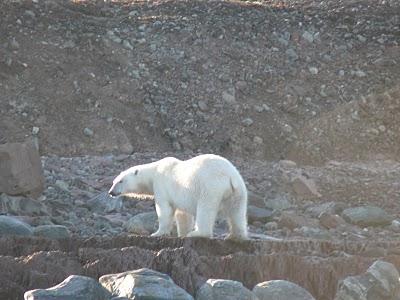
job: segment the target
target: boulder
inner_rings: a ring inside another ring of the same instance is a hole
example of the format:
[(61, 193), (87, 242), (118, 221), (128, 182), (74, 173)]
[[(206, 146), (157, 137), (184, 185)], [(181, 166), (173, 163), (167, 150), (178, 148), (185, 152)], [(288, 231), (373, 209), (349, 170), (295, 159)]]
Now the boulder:
[(260, 222), (266, 223), (264, 222), (272, 221), (272, 217), (273, 213), (272, 211), (267, 209), (258, 207), (251, 205), (249, 205), (247, 210), (248, 220), (250, 223), (257, 222), (257, 221)]
[(38, 197), (44, 191), (44, 179), (40, 157), (37, 149), (31, 141), (26, 143), (7, 143), (0, 146), (0, 192), (1, 192), (11, 195), (28, 195), (34, 198)]
[(348, 222), (362, 227), (375, 226), (383, 226), (390, 225), (393, 219), (388, 213), (379, 207), (371, 206), (360, 206), (362, 207), (357, 207), (345, 209), (342, 213), (342, 217)]
[(189, 300), (194, 298), (183, 289), (176, 285), (168, 275), (150, 269), (144, 268), (140, 269), (116, 274), (110, 274), (101, 276), (99, 280), (101, 284), (115, 296), (121, 297), (125, 297), (129, 299), (146, 299), (181, 300)]
[(283, 280), (273, 280), (269, 281), (262, 282), (256, 285), (253, 289), (253, 293), (257, 296), (259, 300), (315, 300), (313, 296), (306, 290), (300, 286), (296, 284), (289, 281)]
[(366, 273), (358, 276), (350, 276), (339, 282), (339, 283), (335, 300), (396, 300), (400, 299), (400, 290), (399, 275), (398, 271), (394, 265), (390, 263), (379, 260), (373, 263), (368, 269)]
[(15, 218), (8, 216), (0, 216), (0, 236), (7, 235), (22, 235), (29, 236), (33, 234), (33, 231), (31, 227), (27, 224)]
[(145, 213), (140, 213), (136, 215), (129, 219), (127, 223), (125, 225), (126, 230), (130, 233), (132, 233), (140, 235), (148, 235), (153, 232), (157, 229), (158, 218), (156, 212), (143, 212)]
[(37, 215), (48, 215), (47, 209), (42, 203), (37, 200), (25, 197), (17, 196), (11, 196), (4, 194), (0, 194), (0, 213), (7, 213), (15, 215), (26, 215), (30, 216)]
[(34, 228), (33, 233), (36, 236), (40, 236), (45, 237), (51, 239), (65, 239), (70, 237), (70, 234), (67, 228), (67, 227), (60, 225), (42, 225)]
[(249, 300), (258, 300), (258, 298), (240, 282), (231, 280), (219, 279), (209, 279), (201, 286), (196, 295), (196, 300), (240, 300), (244, 299)]
[(99, 194), (87, 201), (87, 206), (91, 211), (98, 212), (106, 213), (115, 212), (119, 212), (123, 209), (123, 204), (122, 197), (112, 197), (106, 192), (104, 192)]
[(71, 275), (61, 283), (55, 286), (48, 289), (38, 289), (29, 291), (24, 294), (24, 300), (48, 300), (63, 299), (86, 300), (108, 300), (112, 297), (111, 293), (101, 286), (98, 281), (92, 278), (84, 276), (75, 275)]
[(291, 180), (291, 184), (293, 191), (297, 197), (305, 199), (309, 199), (320, 198), (322, 195), (318, 192), (316, 184), (314, 180), (310, 178), (308, 178), (302, 175), (297, 175)]

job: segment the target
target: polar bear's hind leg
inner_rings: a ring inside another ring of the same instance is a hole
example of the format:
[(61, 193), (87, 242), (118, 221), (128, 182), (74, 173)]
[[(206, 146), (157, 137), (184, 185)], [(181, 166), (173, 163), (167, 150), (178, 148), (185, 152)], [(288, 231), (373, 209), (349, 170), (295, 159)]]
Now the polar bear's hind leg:
[(175, 214), (175, 218), (176, 220), (178, 237), (182, 237), (187, 236), (187, 234), (193, 230), (194, 223), (193, 221), (193, 217), (192, 215), (187, 213), (180, 210), (176, 210)]

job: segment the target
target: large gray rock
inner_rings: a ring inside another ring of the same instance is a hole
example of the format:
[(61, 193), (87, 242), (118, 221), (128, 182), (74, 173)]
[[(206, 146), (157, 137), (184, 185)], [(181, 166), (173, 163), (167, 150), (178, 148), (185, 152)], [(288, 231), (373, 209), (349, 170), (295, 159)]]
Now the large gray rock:
[(265, 207), (274, 210), (276, 210), (281, 211), (290, 208), (292, 205), (289, 200), (285, 197), (277, 196), (279, 197), (269, 199), (265, 201)]
[(37, 149), (31, 141), (26, 143), (7, 143), (0, 146), (0, 192), (1, 192), (11, 195), (29, 195), (35, 198), (39, 196), (43, 192), (44, 186), (44, 178), (39, 154)]
[(335, 300), (396, 300), (400, 299), (400, 293), (399, 274), (396, 268), (393, 264), (378, 260), (371, 265), (365, 274), (357, 276), (352, 276), (348, 277), (339, 283)]
[(388, 225), (392, 222), (393, 218), (386, 212), (382, 209), (378, 207), (372, 206), (360, 206), (362, 207), (357, 207), (345, 209), (342, 213), (342, 216), (347, 222), (364, 227), (371, 226), (384, 226)]
[(69, 299), (78, 300), (108, 300), (112, 297), (111, 293), (99, 284), (99, 282), (92, 278), (84, 276), (71, 275), (61, 283), (51, 288), (47, 289), (38, 289), (29, 291), (24, 294), (24, 300), (55, 300), (60, 299), (65, 300)]
[(4, 194), (0, 194), (0, 212), (5, 213), (16, 215), (27, 215), (31, 216), (36, 215), (48, 215), (47, 209), (42, 203), (36, 200), (29, 198), (18, 196), (11, 196)]
[(196, 295), (196, 300), (240, 300), (244, 299), (249, 300), (259, 300), (251, 291), (244, 287), (242, 283), (237, 281), (220, 279), (208, 279), (205, 284), (201, 286)]
[(149, 269), (144, 268), (117, 274), (110, 274), (102, 276), (99, 280), (101, 284), (115, 296), (121, 297), (125, 297), (129, 299), (137, 299), (156, 300), (160, 299), (167, 300), (174, 300), (172, 299), (181, 300), (189, 300), (194, 298), (183, 289), (176, 285), (169, 276)]
[(32, 229), (28, 224), (22, 222), (15, 218), (7, 216), (0, 216), (0, 236), (5, 235), (24, 235), (29, 236), (33, 234), (33, 230)]
[(248, 221), (251, 223), (258, 221), (260, 222), (264, 222), (264, 223), (272, 220), (273, 212), (270, 210), (263, 208), (257, 207), (249, 204), (247, 212), (248, 217)]
[(148, 235), (153, 232), (157, 229), (158, 219), (156, 212), (146, 212), (144, 213), (140, 213), (136, 215), (129, 219), (127, 223), (125, 225), (126, 230), (130, 233), (132, 233), (140, 235)]
[(283, 280), (270, 280), (272, 281), (267, 281), (257, 284), (253, 289), (253, 293), (261, 300), (315, 300), (313, 296), (306, 290), (298, 285), (289, 281)]
[(39, 236), (44, 237), (51, 239), (65, 239), (70, 237), (70, 234), (67, 228), (67, 227), (60, 225), (42, 225), (34, 228), (33, 233), (35, 236)]
[(87, 201), (87, 206), (91, 211), (104, 213), (117, 212), (121, 211), (123, 207), (123, 204), (122, 197), (112, 197), (106, 192), (104, 192), (99, 194)]

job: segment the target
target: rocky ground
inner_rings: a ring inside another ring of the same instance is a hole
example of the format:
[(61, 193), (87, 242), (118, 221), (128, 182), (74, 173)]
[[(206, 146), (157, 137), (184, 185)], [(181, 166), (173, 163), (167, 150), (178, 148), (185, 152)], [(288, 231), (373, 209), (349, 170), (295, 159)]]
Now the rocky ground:
[[(0, 231), (1, 299), (20, 299), (28, 289), (51, 287), (75, 273), (93, 278), (146, 267), (168, 274), (177, 285), (194, 295), (210, 277), (237, 280), (249, 289), (266, 280), (287, 279), (306, 289), (318, 300), (345, 299), (346, 290), (372, 279), (370, 274), (381, 274), (373, 268), (388, 270), (386, 265), (370, 266), (380, 258), (399, 268), (400, 204), (399, 126), (400, 110), (400, 3), (394, 0), (328, 1), (299, 0), (285, 1), (130, 1), (4, 0), (0, 5), (0, 144), (33, 140), (39, 150), (44, 176), (44, 191), (37, 197), (0, 195)], [(226, 222), (217, 221), (214, 240), (178, 239), (174, 238), (154, 239), (147, 237), (157, 227), (153, 199), (132, 197), (113, 199), (106, 194), (115, 175), (129, 166), (153, 161), (168, 155), (184, 158), (209, 151), (231, 159), (245, 179), (249, 192), (248, 218), (252, 241), (237, 244), (221, 240), (226, 234)], [(397, 285), (370, 295), (373, 299), (396, 297)], [(202, 293), (209, 296), (208, 288), (226, 283), (208, 282)], [(339, 286), (339, 281), (351, 275), (361, 275), (350, 279)], [(8, 166), (0, 164), (0, 175)], [(12, 233), (24, 236), (11, 238)]]

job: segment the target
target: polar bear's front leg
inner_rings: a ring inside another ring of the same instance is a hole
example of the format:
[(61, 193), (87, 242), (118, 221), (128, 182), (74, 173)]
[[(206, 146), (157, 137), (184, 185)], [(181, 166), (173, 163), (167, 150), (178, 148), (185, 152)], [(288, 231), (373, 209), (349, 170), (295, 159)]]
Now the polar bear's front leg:
[(169, 235), (171, 231), (173, 223), (173, 211), (169, 204), (167, 203), (160, 203), (156, 201), (155, 205), (158, 218), (159, 226), (158, 230), (152, 234), (151, 235), (151, 236), (156, 237), (158, 236)]

